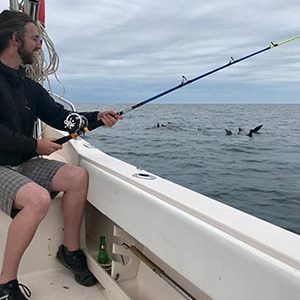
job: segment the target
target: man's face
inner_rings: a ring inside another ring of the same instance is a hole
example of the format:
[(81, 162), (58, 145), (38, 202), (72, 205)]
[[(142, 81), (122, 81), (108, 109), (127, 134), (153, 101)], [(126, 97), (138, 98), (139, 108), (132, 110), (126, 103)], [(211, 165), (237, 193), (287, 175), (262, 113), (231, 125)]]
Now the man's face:
[(36, 27), (33, 23), (28, 23), (25, 27), (24, 37), (24, 41), (20, 41), (22, 42), (18, 48), (18, 53), (24, 65), (25, 64), (32, 64), (33, 62), (33, 53), (39, 49), (41, 48), (41, 42), (38, 31)]

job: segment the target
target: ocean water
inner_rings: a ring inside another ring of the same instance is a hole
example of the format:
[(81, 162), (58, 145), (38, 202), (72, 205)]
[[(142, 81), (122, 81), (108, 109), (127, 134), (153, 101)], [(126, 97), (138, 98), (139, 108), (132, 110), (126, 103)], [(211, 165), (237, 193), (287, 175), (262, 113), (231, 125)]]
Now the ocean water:
[[(224, 203), (294, 232), (300, 234), (300, 128), (299, 123), (300, 105), (288, 104), (251, 104), (247, 105), (233, 104), (148, 104), (125, 115), (123, 120), (111, 129), (104, 128), (98, 129), (86, 135), (85, 139), (93, 145), (110, 155)], [(85, 111), (112, 108), (118, 111), (125, 109), (128, 105), (111, 105), (79, 104), (76, 109)], [(250, 129), (263, 124), (258, 134), (254, 134), (252, 138), (246, 135)], [(233, 131), (232, 135), (225, 135), (225, 128)], [(244, 129), (241, 134), (237, 134), (239, 127)], [(157, 123), (164, 126), (157, 127)]]

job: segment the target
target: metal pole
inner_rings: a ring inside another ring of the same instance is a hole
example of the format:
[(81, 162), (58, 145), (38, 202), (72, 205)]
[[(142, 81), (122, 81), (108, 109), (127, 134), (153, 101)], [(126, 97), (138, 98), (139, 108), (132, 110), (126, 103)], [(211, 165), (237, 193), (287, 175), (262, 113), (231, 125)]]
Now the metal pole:
[(18, 11), (19, 9), (19, 5), (18, 0), (10, 0), (10, 5), (9, 9), (12, 11)]
[(24, 12), (30, 16), (37, 25), (39, 14), (39, 8), (40, 0), (25, 0), (24, 3)]
[(198, 300), (195, 298), (187, 291), (168, 275), (159, 267), (152, 261), (134, 246), (130, 246), (124, 243), (122, 245), (127, 249), (131, 250), (134, 255), (135, 255), (139, 258), (153, 271), (159, 276), (168, 284), (173, 288), (182, 296), (186, 299), (189, 300)]

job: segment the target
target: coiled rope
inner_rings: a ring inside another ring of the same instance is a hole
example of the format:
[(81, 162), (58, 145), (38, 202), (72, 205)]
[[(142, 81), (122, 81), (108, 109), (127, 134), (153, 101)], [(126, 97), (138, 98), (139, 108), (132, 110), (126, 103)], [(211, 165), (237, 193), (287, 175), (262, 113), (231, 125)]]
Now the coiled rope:
[[(48, 89), (52, 94), (52, 89), (50, 80), (49, 76), (53, 75), (58, 83), (61, 85), (63, 90), (62, 95), (63, 96), (65, 92), (65, 88), (62, 82), (58, 78), (56, 73), (58, 69), (59, 65), (59, 57), (55, 49), (54, 44), (49, 36), (46, 31), (42, 23), (38, 20), (34, 20), (40, 35), (41, 40), (43, 41), (43, 47), (35, 52), (33, 58), (33, 65), (24, 65), (25, 70), (28, 77), (41, 84), (45, 87), (46, 84)], [(10, 0), (10, 9), (15, 10), (22, 11), (30, 15), (29, 9), (31, 2), (30, 0), (23, 0), (19, 2), (18, 0)]]

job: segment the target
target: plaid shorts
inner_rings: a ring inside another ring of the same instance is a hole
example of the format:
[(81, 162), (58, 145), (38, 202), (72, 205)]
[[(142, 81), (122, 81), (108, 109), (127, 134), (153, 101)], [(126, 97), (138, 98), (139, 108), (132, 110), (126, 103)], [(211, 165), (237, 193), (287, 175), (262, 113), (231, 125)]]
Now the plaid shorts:
[(0, 210), (5, 212), (6, 214), (11, 215), (13, 204), (17, 191), (24, 185), (28, 183), (33, 181), (48, 190), (52, 198), (58, 193), (51, 190), (51, 182), (53, 177), (56, 173), (64, 164), (63, 162), (41, 158), (34, 158), (19, 165), (15, 167), (7, 166), (0, 166)]

